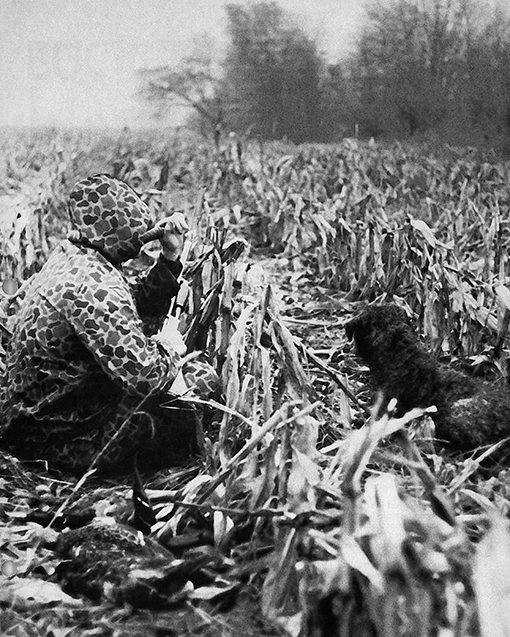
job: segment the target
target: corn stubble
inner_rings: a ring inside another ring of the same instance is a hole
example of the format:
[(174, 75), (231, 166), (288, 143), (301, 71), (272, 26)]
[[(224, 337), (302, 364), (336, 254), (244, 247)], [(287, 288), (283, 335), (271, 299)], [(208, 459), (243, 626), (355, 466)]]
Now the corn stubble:
[[(290, 270), (343, 293), (347, 302), (399, 296), (404, 305), (418, 314), (425, 334), (437, 352), (470, 356), (487, 348), (496, 367), (503, 365), (510, 304), (508, 289), (508, 230), (504, 214), (506, 169), (453, 152), (444, 158), (405, 146), (382, 147), (350, 140), (336, 147), (286, 149), (274, 144), (247, 150), (235, 171), (209, 148), (190, 148), (188, 163), (180, 146), (164, 150), (191, 191), (206, 185), (206, 190), (189, 209), (191, 237), (185, 272), (189, 287), (179, 319), (189, 351), (204, 350), (223, 380), (223, 401), (208, 403), (217, 415), (203, 439), (203, 462), (197, 469), (158, 476), (146, 489), (157, 517), (151, 535), (165, 545), (201, 532), (212, 545), (229, 578), (257, 583), (263, 615), (292, 637), (447, 635), (509, 635), (508, 594), (504, 574), (508, 572), (510, 539), (504, 516), (510, 504), (504, 477), (474, 484), (470, 481), (478, 466), (476, 459), (449, 464), (418, 439), (426, 413), (418, 410), (398, 419), (389, 412), (379, 417), (367, 416), (354, 401), (346, 379), (325, 364), (288, 331), (279, 287), (249, 253), (249, 243), (279, 256)], [(4, 235), (3, 270), (21, 281), (37, 268), (54, 240), (59, 222), (63, 233), (62, 192), (80, 157), (54, 147), (44, 201), (13, 217), (11, 234)], [(311, 380), (313, 374), (326, 371), (336, 382), (345, 412), (334, 444), (324, 438), (330, 415)], [(7, 170), (14, 184), (27, 179), (29, 163), (39, 161), (37, 143), (23, 159), (12, 160)], [(353, 412), (365, 423), (360, 429), (348, 429)], [(93, 144), (82, 139), (83, 166)], [(2, 305), (4, 316), (13, 311), (16, 298)], [(152, 159), (159, 151), (152, 147), (145, 150)]]
[[(175, 499), (183, 505), (163, 506), (158, 513), (155, 534), (163, 542), (197, 525), (197, 515), (208, 528), (218, 551), (243, 564), (244, 573), (265, 574), (260, 603), (265, 616), (291, 635), (427, 635), (438, 626), (446, 634), (476, 634), (477, 617), (471, 570), (475, 551), (464, 526), (456, 521), (453, 491), (447, 497), (444, 486), (433, 477), (418, 448), (402, 430), (424, 412), (418, 410), (398, 420), (388, 415), (370, 419), (362, 429), (343, 433), (338, 443), (323, 453), (320, 432), (325, 420), (321, 400), (317, 400), (297, 342), (285, 326), (278, 296), (257, 267), (234, 262), (223, 266), (220, 247), (212, 259), (217, 268), (202, 268), (192, 286), (203, 300), (191, 321), (187, 339), (197, 334), (221, 371), (225, 389), (217, 440), (206, 439), (206, 469), (184, 487)], [(374, 463), (373, 457), (384, 440), (401, 432), (399, 461)]]

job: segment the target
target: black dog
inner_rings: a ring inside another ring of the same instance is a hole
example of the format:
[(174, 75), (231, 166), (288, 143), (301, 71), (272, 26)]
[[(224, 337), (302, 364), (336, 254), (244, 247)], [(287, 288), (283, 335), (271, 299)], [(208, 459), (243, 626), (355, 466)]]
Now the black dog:
[(432, 415), (436, 426), (436, 437), (450, 444), (452, 449), (462, 451), (471, 450), (477, 447), (494, 443), (510, 435), (510, 394), (507, 385), (492, 385), (440, 364), (429, 354), (419, 340), (404, 311), (393, 303), (368, 307), (346, 325), (347, 336), (355, 342), (357, 353), (369, 367), (375, 388), (383, 393), (386, 404), (392, 397), (397, 399), (397, 415), (401, 415), (415, 407), (437, 406), (437, 413)]

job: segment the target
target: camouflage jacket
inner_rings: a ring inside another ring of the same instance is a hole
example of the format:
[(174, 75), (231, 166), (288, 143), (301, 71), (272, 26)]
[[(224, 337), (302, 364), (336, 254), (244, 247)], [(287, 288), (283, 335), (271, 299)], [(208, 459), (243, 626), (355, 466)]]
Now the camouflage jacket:
[(13, 334), (8, 346), (0, 400), (1, 428), (21, 418), (60, 422), (99, 423), (109, 416), (123, 396), (143, 397), (165, 392), (176, 376), (180, 356), (163, 347), (150, 336), (162, 322), (179, 287), (177, 278), (182, 268), (180, 262), (167, 261), (162, 255), (149, 272), (132, 288), (120, 270), (120, 264), (138, 253), (141, 243), (140, 238), (151, 226), (150, 212), (128, 185), (106, 175), (99, 175), (80, 182), (71, 194), (69, 209), (74, 236), (56, 248), (40, 272), (33, 278), (16, 319)]

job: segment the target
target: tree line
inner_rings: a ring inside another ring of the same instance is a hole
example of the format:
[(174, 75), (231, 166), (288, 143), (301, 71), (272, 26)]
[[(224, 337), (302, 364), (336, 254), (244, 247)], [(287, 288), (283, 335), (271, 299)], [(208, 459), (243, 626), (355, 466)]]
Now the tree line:
[(221, 63), (214, 59), (206, 42), (175, 66), (141, 70), (142, 93), (161, 113), (178, 104), (191, 107), (190, 125), (204, 133), (220, 136), (222, 132), (232, 131), (265, 139), (286, 139), (298, 143), (313, 141), (335, 141), (347, 135), (401, 138), (439, 139), (462, 144), (489, 144), (510, 149), (510, 16), (503, 6), (488, 9), (483, 0), (369, 0), (365, 8), (366, 16), (353, 55), (334, 64), (326, 62), (313, 38), (306, 34), (276, 2), (256, 2), (245, 6), (226, 4), (228, 46)]

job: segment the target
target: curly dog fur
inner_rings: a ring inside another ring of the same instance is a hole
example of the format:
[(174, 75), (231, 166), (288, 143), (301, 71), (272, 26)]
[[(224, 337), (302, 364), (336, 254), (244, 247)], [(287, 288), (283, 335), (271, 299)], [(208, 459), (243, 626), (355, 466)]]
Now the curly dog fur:
[(397, 399), (397, 414), (400, 415), (416, 407), (437, 406), (437, 413), (432, 415), (435, 422), (437, 438), (450, 444), (454, 450), (465, 451), (496, 442), (510, 435), (510, 393), (506, 385), (492, 385), (440, 364), (428, 353), (416, 334), (405, 312), (395, 304), (383, 304), (368, 307), (346, 325), (347, 338), (354, 340), (358, 356), (369, 366), (375, 388), (383, 392), (386, 402), (393, 398)]

